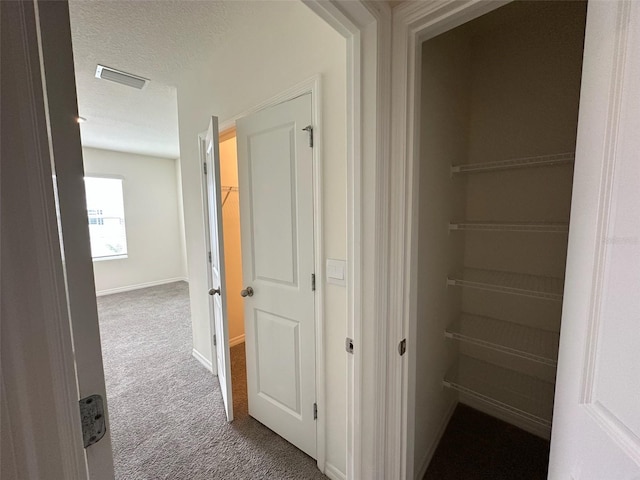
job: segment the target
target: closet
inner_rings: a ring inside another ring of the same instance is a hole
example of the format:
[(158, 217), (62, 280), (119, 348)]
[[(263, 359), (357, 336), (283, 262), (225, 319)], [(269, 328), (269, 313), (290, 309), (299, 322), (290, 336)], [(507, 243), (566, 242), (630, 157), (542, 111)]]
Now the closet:
[(457, 403), (462, 403), (546, 439), (550, 438), (566, 256), (587, 2), (530, 2), (516, 1), (422, 43), (420, 126), (417, 341), (415, 453), (415, 472), (423, 471)]

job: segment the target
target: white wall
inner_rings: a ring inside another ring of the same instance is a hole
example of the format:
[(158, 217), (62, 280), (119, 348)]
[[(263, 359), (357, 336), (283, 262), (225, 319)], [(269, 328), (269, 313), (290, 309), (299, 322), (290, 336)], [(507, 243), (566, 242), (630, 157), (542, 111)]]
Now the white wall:
[[(346, 259), (346, 45), (344, 39), (300, 2), (256, 2), (242, 27), (230, 34), (230, 47), (203, 61), (203, 70), (184, 80), (178, 87), (178, 106), (189, 276), (194, 340), (194, 348), (206, 358), (211, 359), (207, 292), (206, 255), (202, 202), (201, 171), (198, 158), (197, 135), (206, 129), (211, 115), (216, 115), (224, 122), (317, 73), (322, 74), (323, 88), (322, 104), (323, 130), (325, 257)], [(342, 286), (326, 285), (325, 315), (327, 411), (327, 462), (342, 472), (346, 471), (346, 354), (344, 347), (347, 320), (346, 291)]]
[(160, 158), (83, 147), (84, 168), (87, 176), (95, 175), (118, 175), (124, 177), (123, 189), (128, 255), (126, 259), (94, 261), (94, 272), (97, 294), (113, 293), (137, 287), (185, 279), (180, 200), (176, 160), (172, 159)]

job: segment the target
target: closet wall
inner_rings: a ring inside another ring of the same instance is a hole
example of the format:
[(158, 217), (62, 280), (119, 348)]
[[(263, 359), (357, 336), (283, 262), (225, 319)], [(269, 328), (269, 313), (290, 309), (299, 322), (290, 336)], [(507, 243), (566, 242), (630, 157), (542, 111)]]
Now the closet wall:
[(469, 114), (469, 74), (471, 57), (467, 39), (455, 31), (443, 35), (423, 45), (423, 99), (421, 113), (421, 149), (420, 182), (418, 274), (417, 337), (416, 429), (415, 450), (417, 460), (422, 460), (422, 455), (429, 450), (442, 429), (457, 401), (455, 392), (443, 389), (442, 378), (458, 356), (458, 344), (445, 341), (443, 333), (446, 327), (460, 315), (462, 292), (447, 287), (446, 279), (450, 272), (462, 270), (464, 255), (464, 236), (449, 236), (449, 221), (463, 216), (466, 208), (466, 190), (455, 187), (451, 180), (450, 165), (466, 162), (468, 146), (466, 133)]
[(544, 437), (549, 436), (561, 310), (581, 72), (586, 2), (515, 2), (424, 43), (422, 53), (418, 303), (415, 468), (419, 473), (432, 453), (457, 400)]

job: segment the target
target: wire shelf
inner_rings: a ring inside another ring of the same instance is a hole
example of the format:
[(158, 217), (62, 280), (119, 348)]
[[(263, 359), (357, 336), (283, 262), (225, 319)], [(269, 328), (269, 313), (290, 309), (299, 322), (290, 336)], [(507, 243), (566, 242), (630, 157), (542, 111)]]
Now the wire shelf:
[(523, 168), (547, 166), (552, 166), (571, 163), (575, 161), (575, 152), (518, 158), (489, 162), (455, 165), (451, 167), (451, 174), (470, 173), (476, 173), (519, 168)]
[(492, 349), (554, 367), (557, 365), (559, 333), (543, 330), (493, 318), (463, 313), (460, 317), (445, 330), (445, 336), (452, 339)]
[(449, 227), (450, 231), (464, 230), (467, 231), (499, 231), (522, 232), (557, 233), (568, 233), (569, 229), (569, 224), (560, 222), (502, 222), (480, 221), (461, 221), (459, 222), (450, 222)]
[(447, 373), (443, 381), (445, 386), (482, 401), (493, 406), (550, 429), (553, 410), (554, 390), (554, 384), (527, 375), (467, 356), (461, 355), (457, 364)]
[(447, 278), (448, 285), (464, 287), (515, 295), (558, 301), (562, 301), (564, 280), (559, 278), (490, 270), (467, 268), (460, 274)]

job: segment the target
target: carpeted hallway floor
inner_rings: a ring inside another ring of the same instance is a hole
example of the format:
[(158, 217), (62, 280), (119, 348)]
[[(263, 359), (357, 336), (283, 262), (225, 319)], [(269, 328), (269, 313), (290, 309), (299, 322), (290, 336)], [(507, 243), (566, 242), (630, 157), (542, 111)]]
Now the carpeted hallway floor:
[(97, 298), (98, 306), (116, 475), (117, 480), (290, 479), (324, 479), (312, 459), (248, 415), (247, 410), (244, 344), (232, 348), (232, 370), (235, 419), (230, 425), (226, 420), (217, 379), (192, 357), (188, 288), (185, 282), (171, 284)]

